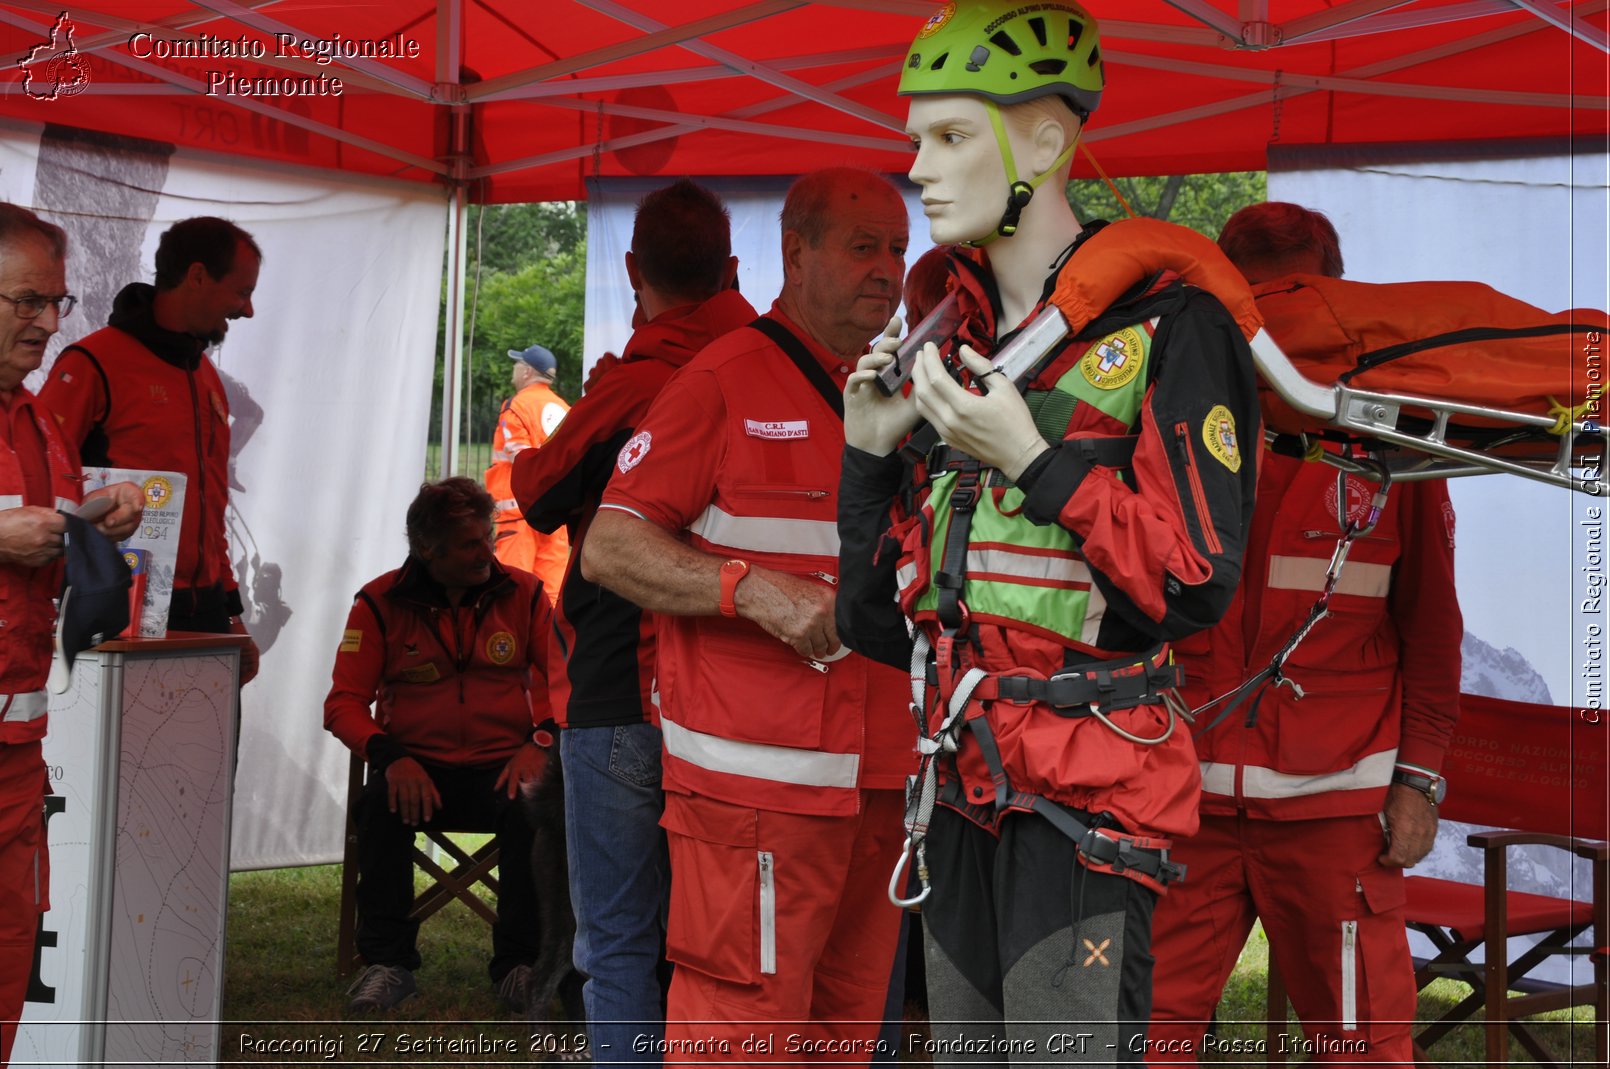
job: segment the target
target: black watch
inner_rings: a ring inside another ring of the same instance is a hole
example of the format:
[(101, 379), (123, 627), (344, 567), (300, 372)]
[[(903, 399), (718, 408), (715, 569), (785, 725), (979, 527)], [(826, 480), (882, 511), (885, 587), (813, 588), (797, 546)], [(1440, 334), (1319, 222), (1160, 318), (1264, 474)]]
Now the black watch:
[(1445, 798), (1447, 791), (1446, 779), (1438, 774), (1424, 775), (1396, 768), (1391, 777), (1391, 783), (1404, 785), (1424, 795), (1433, 807), (1439, 806)]

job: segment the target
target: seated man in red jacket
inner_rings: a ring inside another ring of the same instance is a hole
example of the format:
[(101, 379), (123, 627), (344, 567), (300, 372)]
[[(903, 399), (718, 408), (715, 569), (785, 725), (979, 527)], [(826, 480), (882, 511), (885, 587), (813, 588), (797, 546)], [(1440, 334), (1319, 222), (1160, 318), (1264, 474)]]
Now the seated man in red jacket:
[[(1153, 953), (1169, 967), (1156, 972), (1148, 1064), (1191, 1061), (1255, 918), (1259, 920), (1319, 1062), (1409, 1065), (1416, 994), (1404, 923), (1404, 869), (1417, 863), (1434, 844), (1442, 785), (1438, 774), (1458, 713), (1462, 620), (1454, 591), (1454, 519), (1444, 482), (1395, 483), (1376, 525), (1353, 540), (1324, 617), (1293, 652), (1282, 673), (1302, 688), (1265, 685), (1198, 714), (1196, 744), (1203, 780), (1200, 834), (1178, 845), (1174, 857), (1189, 868), (1189, 879), (1159, 903), (1154, 920)], [(1259, 460), (1259, 481), (1242, 583), (1222, 623), (1174, 647), (1187, 676), (1186, 699), (1193, 709), (1253, 678), (1300, 628), (1320, 594), (1344, 521), (1366, 521), (1377, 486), (1350, 474), (1340, 486), (1335, 468), (1267, 451)], [(1325, 216), (1289, 203), (1260, 203), (1230, 218), (1218, 242), (1259, 295), (1290, 275), (1342, 275), (1337, 233)]]
[(434, 826), (494, 827), (503, 863), (490, 973), (501, 999), (523, 1014), (531, 964), (538, 953), (538, 919), (529, 858), (533, 833), (515, 800), (522, 787), (540, 779), (554, 738), (549, 731), (545, 651), (552, 612), (539, 580), (530, 573), (504, 570), (492, 553), (493, 498), (476, 483), (459, 476), (424, 485), (406, 513), (409, 556), (401, 567), (372, 580), (356, 596), (336, 657), (333, 684), (325, 705), (325, 727), (371, 766), (358, 811), (357, 947), (369, 966), (353, 986), (350, 1012), (388, 1009), (415, 993), (417, 923), (408, 916), (413, 897), (410, 846), (416, 831)]

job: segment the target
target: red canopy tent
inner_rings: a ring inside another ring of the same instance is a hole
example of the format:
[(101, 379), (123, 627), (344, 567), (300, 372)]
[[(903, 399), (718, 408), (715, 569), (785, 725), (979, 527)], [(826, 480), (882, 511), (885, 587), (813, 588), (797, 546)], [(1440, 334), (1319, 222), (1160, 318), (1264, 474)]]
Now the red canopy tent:
[[(451, 192), (454, 257), (462, 264), (462, 207), (466, 203), (582, 198), (589, 175), (789, 175), (834, 161), (904, 172), (908, 154), (895, 82), (906, 48), (934, 1), (680, 0), (674, 5), (606, 0), (402, 0), (362, 4), (248, 0), (86, 0), (63, 11), (60, 0), (0, 1), (0, 53), (15, 58), (0, 82), (0, 116), (124, 134), (242, 157), (442, 184)], [(1610, 45), (1603, 0), (1085, 0), (1101, 21), (1108, 94), (1086, 140), (1110, 173), (1127, 175), (1263, 169), (1271, 146), (1541, 140), (1605, 147), (1610, 130)], [(446, 460), (455, 463), (456, 395), (443, 406)], [(462, 299), (452, 293), (446, 335), (457, 345)], [(458, 352), (450, 352), (448, 384), (457, 380)]]
[[(61, 0), (0, 2), (0, 52), (11, 57), (0, 114), (141, 137), (238, 155), (428, 182), (462, 182), (476, 202), (582, 198), (586, 176), (793, 174), (827, 161), (849, 161), (888, 171), (904, 171), (903, 111), (893, 91), (901, 57), (933, 0), (848, 0), (833, 4), (778, 0), (681, 0), (673, 5), (615, 0), (397, 0), (381, 4), (307, 4), (276, 0), (91, 0), (71, 5), (53, 37)], [(1264, 168), (1268, 146), (1605, 137), (1610, 128), (1605, 0), (1087, 0), (1101, 21), (1109, 93), (1087, 140), (1112, 174), (1157, 174)]]

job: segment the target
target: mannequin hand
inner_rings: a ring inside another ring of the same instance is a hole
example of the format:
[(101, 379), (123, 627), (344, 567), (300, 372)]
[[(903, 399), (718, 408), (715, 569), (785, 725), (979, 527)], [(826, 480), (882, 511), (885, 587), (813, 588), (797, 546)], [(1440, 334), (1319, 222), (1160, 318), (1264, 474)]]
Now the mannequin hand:
[(1050, 448), (1039, 432), (1023, 398), (1014, 385), (998, 374), (985, 375), (993, 365), (965, 344), (959, 353), (965, 366), (974, 373), (986, 393), (977, 395), (960, 386), (946, 373), (936, 348), (931, 343), (919, 354), (913, 376), (917, 412), (933, 425), (947, 443), (968, 453), (1014, 480), (1039, 454)]
[(847, 382), (844, 395), (846, 443), (873, 455), (886, 456), (896, 448), (916, 423), (917, 413), (915, 402), (908, 392), (886, 398), (876, 383), (876, 373), (892, 362), (899, 345), (901, 322), (898, 316), (891, 318), (883, 334), (868, 355), (862, 357)]

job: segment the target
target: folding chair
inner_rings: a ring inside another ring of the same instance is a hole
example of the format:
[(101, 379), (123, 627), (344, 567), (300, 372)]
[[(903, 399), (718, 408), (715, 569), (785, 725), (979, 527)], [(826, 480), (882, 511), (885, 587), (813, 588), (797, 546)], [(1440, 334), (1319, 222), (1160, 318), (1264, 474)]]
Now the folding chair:
[[(416, 895), (409, 917), (422, 922), (456, 899), (492, 926), (496, 920), (495, 910), (474, 891), (477, 884), (484, 886), (496, 897), (499, 883), (493, 872), (499, 861), (495, 838), (489, 840), (471, 853), (449, 838), (448, 831), (491, 831), (487, 829), (437, 829), (422, 831), (427, 840), (450, 858), (454, 867), (445, 870), (415, 839), (413, 862), (433, 879), (431, 885)], [(336, 968), (337, 977), (349, 975), (361, 964), (355, 943), (356, 932), (357, 836), (354, 810), (365, 786), (366, 763), (355, 755), (350, 760)]]
[[(1440, 817), (1497, 828), (1468, 835), (1467, 843), (1483, 851), (1485, 883), (1480, 886), (1415, 875), (1406, 880), (1408, 926), (1430, 938), (1438, 953), (1416, 971), (1420, 990), (1437, 977), (1451, 977), (1471, 986), (1471, 994), (1415, 1036), (1417, 1062), (1427, 1048), (1479, 1009), (1485, 1009), (1485, 1042), (1488, 1065), (1508, 1064), (1510, 1036), (1541, 1064), (1558, 1065), (1585, 1060), (1580, 1052), (1562, 1063), (1523, 1019), (1541, 1013), (1580, 1005), (1595, 1006), (1594, 1039), (1596, 1063), (1605, 1065), (1610, 1014), (1610, 981), (1605, 950), (1610, 934), (1610, 848), (1607, 844), (1606, 734), (1610, 727), (1599, 713), (1462, 696), (1461, 719), (1443, 769), (1450, 788)], [(1559, 898), (1508, 889), (1508, 849), (1524, 845), (1555, 847), (1592, 863), (1591, 888), (1576, 888), (1582, 898)], [(1571, 986), (1544, 985), (1527, 977), (1542, 961), (1567, 956), (1588, 956), (1593, 980)], [(1509, 960), (1508, 938), (1541, 935), (1537, 945)], [(1588, 946), (1570, 946), (1580, 934), (1592, 930)], [(1485, 961), (1473, 964), (1471, 954), (1480, 948)]]

